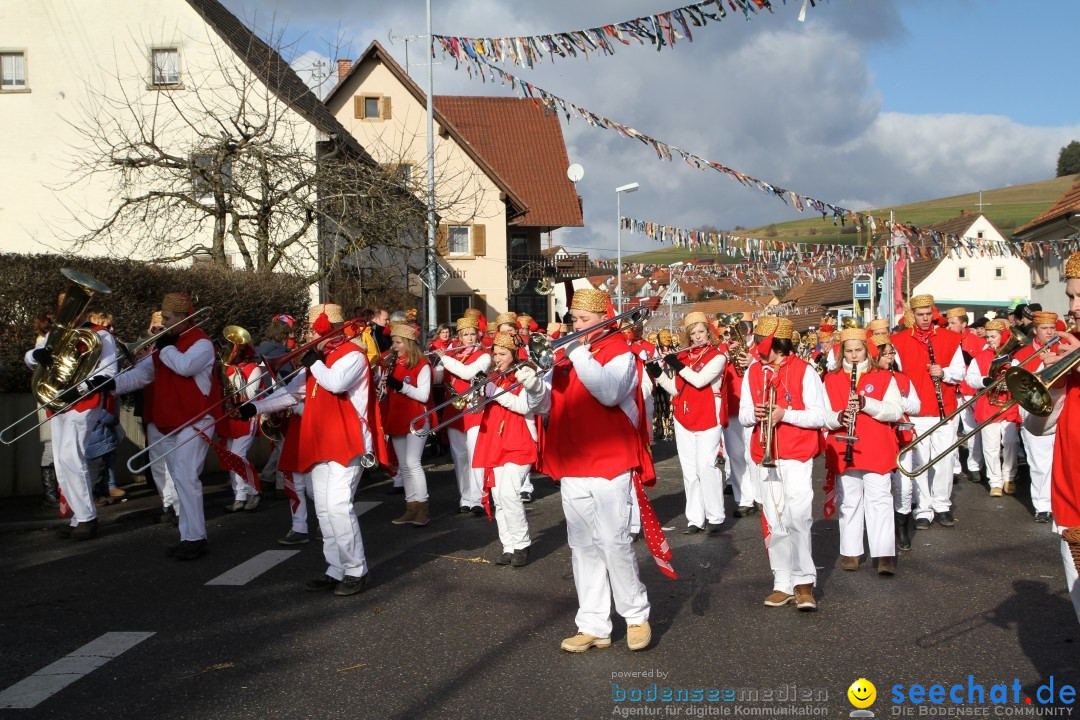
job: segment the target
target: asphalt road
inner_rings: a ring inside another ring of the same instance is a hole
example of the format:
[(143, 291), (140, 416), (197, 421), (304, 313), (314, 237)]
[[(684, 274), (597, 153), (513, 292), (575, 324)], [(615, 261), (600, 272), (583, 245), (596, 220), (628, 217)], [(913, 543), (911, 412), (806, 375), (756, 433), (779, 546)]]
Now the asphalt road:
[[(528, 514), (534, 541), (529, 567), (518, 569), (490, 564), (500, 552), (495, 525), (485, 519), (456, 515), (456, 491), (448, 465), (429, 472), (434, 518), (426, 529), (390, 525), (404, 504), (379, 477), (363, 485), (356, 500), (378, 504), (360, 517), (372, 574), (367, 592), (347, 598), (304, 592), (303, 583), (324, 570), (320, 545), (314, 541), (243, 585), (206, 584), (267, 550), (288, 550), (275, 542), (290, 527), (285, 501), (269, 501), (258, 512), (226, 517), (217, 500), (207, 502), (211, 553), (196, 562), (180, 563), (163, 555), (177, 531), (142, 519), (107, 526), (98, 540), (71, 544), (45, 530), (0, 534), (0, 692), (109, 633), (153, 633), (111, 659), (84, 649), (100, 666), (29, 709), (0, 710), (2, 717), (159, 718), (605, 718), (635, 712), (666, 716), (780, 716), (799, 706), (810, 716), (847, 716), (847, 686), (862, 676), (877, 685), (876, 717), (895, 713), (888, 699), (892, 685), (968, 683), (1018, 683), (1028, 696), (1053, 674), (1057, 683), (1080, 681), (1080, 627), (1066, 595), (1058, 547), (1047, 525), (1034, 524), (1023, 496), (989, 499), (984, 488), (958, 479), (954, 494), (958, 525), (918, 532), (913, 551), (901, 555), (896, 577), (880, 577), (866, 564), (857, 573), (838, 570), (838, 521), (820, 519), (820, 491), (813, 537), (820, 608), (815, 614), (761, 605), (772, 587), (758, 517), (730, 517), (719, 536), (683, 535), (681, 479), (671, 445), (657, 447), (661, 477), (651, 496), (674, 550), (677, 582), (660, 575), (641, 542), (636, 546), (652, 606), (653, 647), (641, 653), (627, 650), (624, 625), (616, 617), (613, 647), (576, 656), (559, 651), (560, 639), (573, 633), (576, 604), (560, 497), (550, 480), (541, 479)], [(660, 688), (735, 688), (736, 701), (617, 702), (620, 692), (648, 691), (653, 682)], [(776, 698), (806, 692), (814, 699), (792, 703)]]

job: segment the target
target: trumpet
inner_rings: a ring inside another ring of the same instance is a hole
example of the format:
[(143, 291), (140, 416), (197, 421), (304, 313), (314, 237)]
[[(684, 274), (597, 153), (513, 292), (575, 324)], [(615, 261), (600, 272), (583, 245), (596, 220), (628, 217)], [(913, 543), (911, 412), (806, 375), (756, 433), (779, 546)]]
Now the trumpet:
[(777, 372), (769, 364), (762, 367), (764, 380), (768, 385), (766, 412), (766, 416), (762, 422), (763, 426), (761, 433), (761, 442), (764, 452), (760, 467), (773, 468), (777, 466), (772, 453), (773, 439), (775, 431), (775, 426), (772, 418), (776, 400), (776, 385), (770, 382), (769, 375)]
[[(910, 477), (916, 477), (943, 459), (950, 456), (953, 451), (965, 443), (985, 426), (992, 423), (1018, 404), (1029, 413), (1042, 416), (1049, 415), (1053, 405), (1048, 388), (1080, 362), (1080, 351), (1074, 351), (1054, 364), (1034, 374), (1020, 367), (1007, 367), (1012, 355), (1023, 343), (1013, 334), (1009, 341), (997, 351), (991, 363), (991, 376), (996, 375), (996, 379), (949, 414), (943, 416), (941, 420), (899, 451), (896, 459), (899, 471)], [(948, 448), (919, 467), (908, 471), (900, 460), (912, 452), (923, 440), (948, 423), (984, 396), (1001, 392), (998, 388), (1004, 384), (1011, 399), (1000, 404), (993, 403), (1000, 410), (962, 435)], [(1059, 342), (1061, 338), (1056, 338), (1040, 349), (1040, 353), (1049, 350)]]
[[(484, 385), (473, 387), (463, 393), (456, 395), (413, 419), (410, 423), (410, 432), (420, 437), (426, 437), (454, 423), (461, 414), (480, 410), (498, 397), (517, 388), (521, 383), (515, 383), (489, 396), (480, 397), (479, 389), (516, 371), (526, 364), (542, 372), (548, 372), (556, 365), (565, 361), (565, 357), (556, 362), (555, 355), (558, 350), (599, 330), (607, 328), (602, 334), (590, 342), (598, 342), (624, 330), (620, 325), (624, 320), (630, 325), (642, 325), (650, 315), (647, 308), (638, 307), (602, 321), (595, 326), (560, 337), (554, 341), (540, 333), (532, 333), (527, 346), (529, 360), (517, 360), (505, 370), (485, 378)], [(417, 430), (418, 423), (422, 428), (424, 419), (448, 406), (453, 406), (459, 413), (426, 430)]]
[(706, 341), (706, 342), (697, 343), (687, 348), (651, 358), (644, 361), (644, 364), (662, 363), (669, 354), (679, 354), (691, 351), (699, 348), (711, 346), (711, 342)]
[[(447, 348), (442, 352), (446, 355), (450, 355), (467, 350), (482, 348), (482, 344), (478, 343), (467, 344), (469, 345), (456, 346)], [(441, 357), (437, 351), (430, 350), (424, 352), (425, 357), (433, 358), (433, 362), (438, 363)]]

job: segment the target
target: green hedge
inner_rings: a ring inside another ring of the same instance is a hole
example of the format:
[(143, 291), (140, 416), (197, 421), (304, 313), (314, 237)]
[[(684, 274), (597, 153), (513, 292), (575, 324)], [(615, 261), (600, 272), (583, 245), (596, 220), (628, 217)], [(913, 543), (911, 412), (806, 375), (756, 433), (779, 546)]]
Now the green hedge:
[(95, 296), (88, 310), (112, 313), (115, 334), (122, 342), (132, 342), (144, 336), (152, 312), (159, 308), (163, 293), (173, 291), (191, 293), (197, 307), (211, 306), (212, 318), (202, 327), (217, 341), (226, 325), (240, 325), (249, 330), (257, 343), (262, 329), (275, 314), (285, 313), (305, 318), (310, 296), (307, 283), (296, 275), (252, 273), (200, 264), (186, 268), (150, 264), (124, 259), (96, 258), (73, 258), (56, 255), (0, 254), (0, 392), (24, 392), (28, 390), (30, 374), (22, 359), (25, 351), (34, 345), (33, 320), (40, 313), (55, 313), (57, 296), (68, 284), (60, 272), (61, 268), (70, 267), (104, 283), (112, 289), (112, 294)]

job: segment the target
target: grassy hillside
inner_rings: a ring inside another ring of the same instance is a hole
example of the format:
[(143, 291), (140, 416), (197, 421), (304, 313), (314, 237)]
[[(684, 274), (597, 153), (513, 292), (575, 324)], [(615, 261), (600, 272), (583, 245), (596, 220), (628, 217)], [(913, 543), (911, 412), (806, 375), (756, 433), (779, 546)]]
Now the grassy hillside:
[[(1072, 175), (1059, 178), (983, 192), (984, 214), (1007, 236), (1050, 207), (1080, 176)], [(823, 220), (818, 215), (809, 213), (808, 219), (779, 223), (739, 231), (734, 234), (750, 237), (812, 243), (853, 243), (856, 235), (838, 233), (839, 228), (833, 226), (831, 218)], [(958, 216), (962, 210), (977, 210), (978, 192), (870, 211), (876, 216), (888, 216), (890, 210), (894, 211), (898, 221), (922, 226)], [(628, 262), (655, 263), (666, 264), (682, 260), (713, 257), (709, 254), (676, 248), (670, 248), (626, 257)]]

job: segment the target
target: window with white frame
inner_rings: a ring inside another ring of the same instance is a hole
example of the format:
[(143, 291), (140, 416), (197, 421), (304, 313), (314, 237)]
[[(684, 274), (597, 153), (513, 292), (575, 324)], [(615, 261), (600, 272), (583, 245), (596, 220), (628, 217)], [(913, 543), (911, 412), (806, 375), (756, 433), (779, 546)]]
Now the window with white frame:
[(466, 311), (472, 306), (472, 295), (448, 295), (449, 311), (449, 318), (456, 319), (464, 316)]
[(449, 255), (466, 255), (471, 254), (470, 239), (470, 228), (466, 225), (450, 225), (448, 229), (448, 246), (447, 250)]
[(180, 85), (179, 68), (179, 52), (177, 48), (156, 48), (151, 51), (151, 82), (153, 86), (161, 87)]
[(984, 239), (984, 231), (978, 231), (977, 234), (977, 239), (981, 240)]
[(969, 278), (968, 272), (968, 268), (962, 266), (958, 268), (958, 280), (968, 280)]
[(212, 154), (203, 154), (192, 157), (192, 176), (193, 194), (196, 200), (203, 204), (212, 204), (215, 200), (215, 188), (220, 185), (222, 192), (228, 192), (231, 186), (231, 161), (227, 158), (219, 162), (217, 157)]
[(994, 272), (995, 279), (1005, 279), (1005, 268), (1002, 266), (996, 266)]
[(0, 91), (18, 91), (27, 89), (26, 56), (24, 51), (0, 51)]

